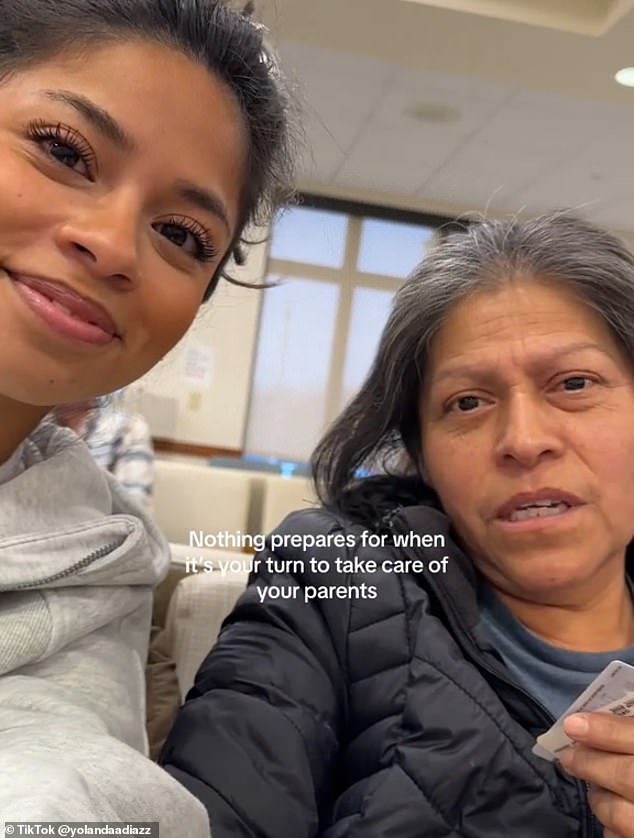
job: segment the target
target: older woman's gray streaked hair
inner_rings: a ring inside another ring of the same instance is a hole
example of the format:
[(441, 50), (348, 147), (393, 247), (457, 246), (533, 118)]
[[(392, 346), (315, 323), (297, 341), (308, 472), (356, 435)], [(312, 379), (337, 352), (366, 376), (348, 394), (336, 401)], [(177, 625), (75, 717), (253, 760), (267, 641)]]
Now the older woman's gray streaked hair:
[(568, 211), (559, 211), (531, 219), (485, 220), (473, 223), (458, 232), (451, 232), (429, 250), (423, 261), (397, 293), (370, 372), (360, 390), (322, 438), (311, 459), (317, 493), (324, 504), (331, 505), (354, 483), (357, 470), (397, 461), (395, 451), (404, 449), (412, 463), (421, 463), (421, 426), (419, 405), (431, 342), (456, 304), (476, 291), (495, 289), (519, 276), (544, 278), (566, 286), (576, 297), (599, 313), (627, 353), (634, 360), (634, 256), (619, 238)]

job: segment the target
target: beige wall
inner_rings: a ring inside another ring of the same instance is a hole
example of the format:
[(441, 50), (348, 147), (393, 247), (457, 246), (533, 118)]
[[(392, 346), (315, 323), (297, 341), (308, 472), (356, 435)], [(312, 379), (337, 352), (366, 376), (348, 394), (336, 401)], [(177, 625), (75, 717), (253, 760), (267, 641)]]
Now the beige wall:
[[(205, 306), (183, 340), (128, 393), (128, 402), (146, 416), (154, 436), (194, 445), (234, 448), (242, 448), (247, 416), (253, 358), (255, 350), (262, 291), (246, 289), (222, 281), (211, 302)], [(252, 246), (246, 265), (232, 272), (241, 281), (261, 282), (266, 268), (267, 244)]]

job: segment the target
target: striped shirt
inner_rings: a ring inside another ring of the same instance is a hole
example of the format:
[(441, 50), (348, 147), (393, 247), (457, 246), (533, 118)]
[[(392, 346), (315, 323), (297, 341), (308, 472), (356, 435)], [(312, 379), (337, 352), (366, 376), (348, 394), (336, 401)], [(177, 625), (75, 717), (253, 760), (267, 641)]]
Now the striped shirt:
[(98, 409), (89, 417), (85, 431), (81, 435), (98, 465), (111, 472), (126, 491), (146, 510), (151, 513), (154, 476), (154, 453), (150, 431), (145, 418), (117, 407)]

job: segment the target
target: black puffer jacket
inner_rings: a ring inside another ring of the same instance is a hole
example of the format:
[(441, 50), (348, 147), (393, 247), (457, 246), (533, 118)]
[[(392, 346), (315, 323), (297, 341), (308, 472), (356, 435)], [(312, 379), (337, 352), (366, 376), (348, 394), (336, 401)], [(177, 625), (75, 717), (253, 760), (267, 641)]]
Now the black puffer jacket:
[[(589, 812), (584, 785), (530, 752), (536, 738), (553, 722), (546, 711), (515, 683), (478, 628), (477, 577), (470, 561), (459, 549), (448, 521), (429, 495), (423, 504), (408, 491), (398, 497), (396, 484), (365, 480), (346, 519), (321, 509), (289, 515), (276, 534), (353, 534), (359, 543), (363, 528), (391, 533), (384, 548), (278, 549), (275, 559), (301, 561), (294, 574), (256, 573), (202, 667), (163, 752), (161, 763), (207, 805), (214, 838), (447, 838), (591, 838), (597, 825)], [(449, 555), (448, 573), (311, 573), (309, 557), (328, 561), (357, 555), (362, 561), (407, 558), (427, 561)], [(314, 599), (306, 605), (302, 593), (305, 586), (362, 586), (377, 587), (377, 598)], [(391, 535), (410, 532), (445, 535), (446, 548), (394, 549)], [(260, 600), (257, 586), (297, 587), (295, 599)]]

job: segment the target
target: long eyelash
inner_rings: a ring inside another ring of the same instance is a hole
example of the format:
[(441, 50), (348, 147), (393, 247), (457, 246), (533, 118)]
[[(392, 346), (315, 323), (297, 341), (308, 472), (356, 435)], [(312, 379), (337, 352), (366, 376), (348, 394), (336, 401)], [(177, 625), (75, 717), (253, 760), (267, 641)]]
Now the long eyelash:
[(62, 123), (50, 124), (41, 119), (37, 119), (28, 123), (27, 128), (27, 134), (29, 138), (37, 142), (51, 140), (68, 146), (81, 156), (83, 162), (92, 166), (95, 164), (95, 155), (90, 147), (79, 133), (73, 128)]
[[(41, 119), (36, 119), (28, 123), (26, 130), (28, 137), (37, 143), (49, 140), (66, 145), (79, 154), (85, 164), (94, 165), (95, 156), (91, 148), (77, 131), (71, 127), (60, 123), (50, 124)], [(197, 259), (202, 262), (212, 262), (218, 257), (218, 250), (204, 234), (205, 230), (189, 219), (172, 217), (166, 223), (172, 226), (182, 227), (194, 236), (197, 246)]]
[(190, 219), (173, 217), (164, 223), (173, 226), (181, 227), (191, 233), (196, 239), (198, 254), (196, 258), (202, 262), (209, 262), (215, 260), (218, 255), (218, 250), (208, 238), (204, 234), (204, 229)]

